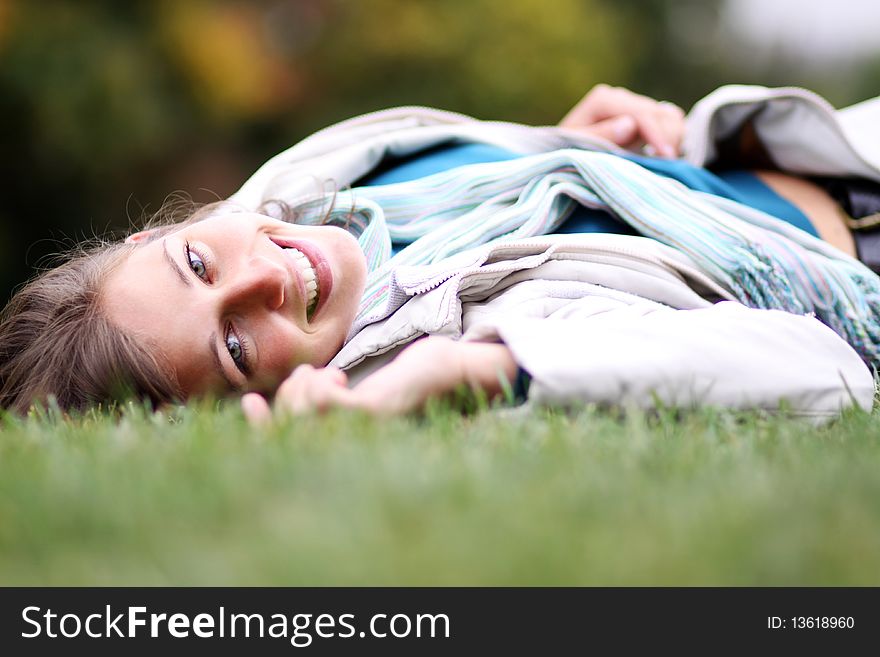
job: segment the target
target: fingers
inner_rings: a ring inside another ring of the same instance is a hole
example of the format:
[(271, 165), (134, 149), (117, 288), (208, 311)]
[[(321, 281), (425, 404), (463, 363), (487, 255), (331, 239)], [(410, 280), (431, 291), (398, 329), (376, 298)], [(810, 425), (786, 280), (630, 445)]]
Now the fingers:
[(335, 407), (349, 407), (353, 405), (351, 392), (347, 387), (347, 374), (336, 368), (323, 368), (317, 369), (310, 365), (301, 365), (295, 369), (276, 391), (274, 403), (271, 407), (264, 397), (256, 393), (246, 393), (241, 400), (242, 409), (250, 425), (259, 427), (268, 425), (273, 418), (283, 415), (300, 415), (315, 412), (324, 412)]
[(658, 151), (662, 155), (669, 157), (673, 157), (680, 154), (682, 140), (684, 136), (685, 124), (685, 112), (678, 106), (673, 103), (666, 101), (657, 102), (657, 106), (654, 116), (656, 117), (659, 129), (662, 133), (665, 144), (669, 147), (666, 153), (661, 152), (658, 147)]
[(347, 375), (337, 368), (327, 367), (317, 369), (310, 365), (300, 365), (282, 383), (276, 392), (272, 408), (262, 396), (251, 393), (242, 398), (242, 408), (249, 422), (256, 426), (264, 425), (279, 416), (323, 412), (336, 408), (356, 410), (376, 416), (387, 416), (403, 414), (421, 409), (428, 399), (447, 394), (457, 386), (466, 382), (463, 345), (448, 338), (434, 336), (419, 340), (408, 346), (390, 363), (374, 371), (353, 388), (349, 389)]
[(325, 412), (334, 406), (348, 406), (351, 394), (347, 387), (347, 377), (344, 372), (335, 368), (323, 368), (317, 369), (310, 365), (300, 365), (281, 385), (275, 395), (275, 412), (299, 415), (314, 412)]
[(257, 427), (263, 427), (270, 423), (272, 418), (272, 411), (266, 399), (257, 393), (247, 393), (241, 399), (241, 406), (248, 423)]
[(679, 153), (685, 125), (685, 113), (681, 108), (667, 101), (659, 102), (645, 96), (634, 93), (626, 89), (604, 85), (597, 85), (572, 109), (560, 123), (562, 127), (579, 130), (611, 141), (620, 146), (632, 149), (645, 145), (647, 152), (666, 157), (676, 157)]
[(674, 126), (662, 116), (665, 112), (652, 112), (640, 114), (636, 118), (640, 138), (656, 155), (669, 158), (677, 156), (680, 144), (680, 136)]
[(639, 135), (639, 129), (637, 121), (631, 115), (625, 115), (599, 121), (585, 128), (574, 128), (592, 135), (598, 136), (614, 143), (620, 146), (626, 146), (636, 141)]
[(585, 127), (593, 124), (600, 120), (608, 118), (614, 114), (608, 112), (610, 106), (618, 103), (617, 90), (605, 84), (597, 84), (573, 107), (559, 123), (561, 127), (574, 128)]

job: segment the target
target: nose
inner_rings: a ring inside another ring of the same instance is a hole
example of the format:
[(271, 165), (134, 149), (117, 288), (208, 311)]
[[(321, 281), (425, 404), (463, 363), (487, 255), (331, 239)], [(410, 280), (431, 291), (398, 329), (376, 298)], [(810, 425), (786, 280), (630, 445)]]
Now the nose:
[(225, 285), (225, 302), (227, 306), (239, 308), (260, 306), (274, 311), (281, 307), (284, 302), (288, 274), (282, 265), (275, 263), (263, 257), (254, 257), (243, 266)]

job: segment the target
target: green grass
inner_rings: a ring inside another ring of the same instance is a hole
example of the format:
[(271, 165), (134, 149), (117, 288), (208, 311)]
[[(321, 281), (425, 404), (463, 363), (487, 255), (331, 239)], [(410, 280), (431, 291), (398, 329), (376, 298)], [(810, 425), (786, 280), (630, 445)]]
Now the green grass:
[(4, 421), (0, 430), (0, 585), (880, 585), (880, 416), (852, 412), (827, 427), (816, 428), (797, 420), (707, 410), (683, 415), (616, 414), (591, 410), (518, 416), (488, 412), (465, 418), (439, 409), (427, 418), (384, 421), (344, 414), (297, 420), (261, 433), (248, 429), (237, 409), (201, 406), (166, 416), (130, 409), (117, 420), (95, 414), (67, 423), (47, 417)]

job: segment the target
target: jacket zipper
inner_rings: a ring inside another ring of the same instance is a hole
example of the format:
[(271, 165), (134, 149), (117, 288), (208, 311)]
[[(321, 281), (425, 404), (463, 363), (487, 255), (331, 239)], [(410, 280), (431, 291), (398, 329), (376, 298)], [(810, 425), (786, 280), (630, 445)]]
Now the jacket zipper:
[[(638, 252), (637, 250), (611, 246), (587, 247), (573, 242), (535, 241), (518, 240), (514, 242), (508, 242), (493, 248), (486, 256), (486, 260), (504, 250), (513, 250), (524, 247), (536, 247), (546, 249), (543, 253), (529, 254), (533, 256), (545, 256), (541, 264), (551, 259), (556, 252), (568, 250), (587, 255), (614, 255), (648, 263), (661, 268), (673, 270), (699, 281), (711, 289), (730, 295), (726, 290), (697, 269), (678, 263), (672, 263), (662, 258)], [(400, 286), (408, 295), (415, 296), (423, 294), (437, 287), (456, 276), (462, 278), (478, 272), (487, 274), (517, 270), (510, 261), (489, 265), (478, 265), (447, 274), (442, 274), (420, 284)], [(546, 250), (556, 247), (553, 252), (548, 254)]]

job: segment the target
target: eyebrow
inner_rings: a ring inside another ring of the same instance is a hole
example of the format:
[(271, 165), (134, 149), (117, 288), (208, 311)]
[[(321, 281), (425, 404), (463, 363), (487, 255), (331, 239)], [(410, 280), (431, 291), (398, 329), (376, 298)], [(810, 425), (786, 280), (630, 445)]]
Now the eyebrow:
[[(234, 382), (228, 375), (222, 363), (219, 351), (217, 333), (212, 331), (208, 339), (208, 350), (211, 355), (215, 368), (232, 391), (241, 392), (241, 387)], [(167, 237), (162, 242), (163, 253), (167, 262), (184, 285), (191, 287), (193, 284), (190, 278), (181, 268), (169, 252), (167, 248)]]
[(167, 238), (162, 240), (162, 246), (164, 255), (167, 261), (181, 281), (181, 282), (187, 286), (192, 286), (192, 281), (180, 267), (168, 251), (166, 241), (167, 243)]
[(216, 332), (212, 332), (209, 338), (209, 342), (208, 347), (211, 354), (216, 369), (225, 381), (229, 388), (235, 392), (241, 392), (241, 386), (237, 385), (228, 375), (222, 363), (218, 347), (218, 340)]

